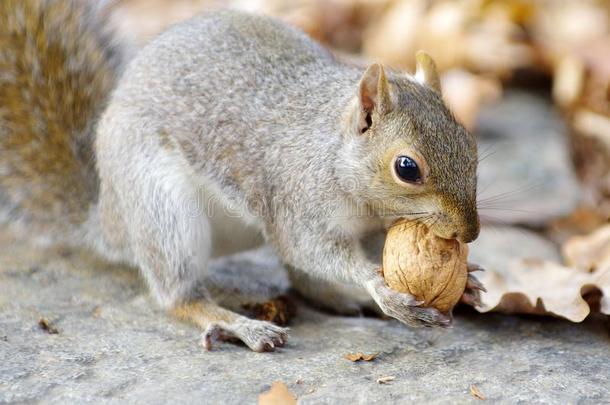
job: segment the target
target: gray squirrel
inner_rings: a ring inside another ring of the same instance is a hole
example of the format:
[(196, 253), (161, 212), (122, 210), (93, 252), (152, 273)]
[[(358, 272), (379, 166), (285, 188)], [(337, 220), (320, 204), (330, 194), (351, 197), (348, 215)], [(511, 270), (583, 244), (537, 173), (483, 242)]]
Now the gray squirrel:
[[(406, 217), (426, 222), (438, 236), (470, 242), (479, 235), (476, 199), (477, 141), (455, 119), (443, 103), (433, 60), (420, 52), (415, 76), (374, 64), (364, 68), (346, 63), (298, 30), (272, 18), (231, 11), (202, 14), (169, 29), (132, 57), (105, 26), (103, 14), (86, 2), (74, 0), (3, 0), (0, 8), (0, 219), (17, 234), (47, 244), (66, 244), (89, 247), (108, 260), (137, 266), (158, 303), (172, 314), (201, 327), (206, 349), (216, 340), (239, 339), (254, 351), (270, 351), (286, 342), (287, 330), (268, 322), (251, 319), (216, 305), (203, 283), (210, 257), (246, 249), (267, 241), (285, 264), (295, 287), (307, 297), (338, 308), (373, 300), (384, 313), (409, 325), (447, 326), (451, 318), (432, 308), (423, 308), (412, 296), (388, 289), (376, 263), (366, 258), (360, 242), (365, 235), (382, 232), (395, 218)], [(470, 274), (464, 301), (478, 303), (480, 284)]]

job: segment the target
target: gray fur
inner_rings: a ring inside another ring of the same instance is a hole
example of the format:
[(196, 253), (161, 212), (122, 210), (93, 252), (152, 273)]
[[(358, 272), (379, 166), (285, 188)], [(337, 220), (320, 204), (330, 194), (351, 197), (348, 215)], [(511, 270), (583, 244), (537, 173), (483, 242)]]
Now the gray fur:
[[(438, 94), (403, 73), (389, 72), (391, 109), (373, 113), (373, 128), (363, 136), (354, 131), (356, 121), (361, 123), (358, 88), (364, 69), (339, 62), (330, 53), (297, 30), (267, 17), (224, 11), (198, 17), (174, 27), (141, 51), (125, 72), (99, 125), (96, 147), (101, 184), (99, 214), (106, 251), (122, 251), (125, 258), (138, 264), (160, 304), (169, 307), (207, 293), (201, 284), (210, 255), (224, 249), (214, 236), (223, 232), (226, 240), (260, 232), (287, 264), (315, 278), (361, 286), (387, 314), (409, 324), (445, 325), (449, 320), (435, 310), (417, 307), (412, 297), (387, 289), (375, 264), (366, 259), (359, 242), (365, 234), (380, 230), (393, 218), (428, 208), (440, 232), (476, 237), (478, 230), (474, 201), (476, 161), (476, 145), (445, 108)], [(379, 161), (390, 146), (410, 145), (424, 155), (431, 170), (425, 192), (409, 193), (399, 186), (383, 183)], [(213, 220), (218, 217), (232, 220), (228, 234), (225, 220)]]
[[(440, 236), (470, 241), (478, 235), (476, 204), (476, 142), (451, 116), (438, 93), (430, 88), (435, 74), (424, 74), (420, 79), (373, 64), (367, 69), (340, 61), (301, 32), (271, 18), (227, 11), (199, 16), (178, 25), (153, 41), (128, 64), (96, 127), (97, 112), (103, 108), (126, 57), (99, 25), (84, 24), (105, 10), (81, 7), (78, 0), (12, 1), (0, 6), (4, 39), (15, 38), (15, 32), (41, 49), (25, 53), (19, 45), (4, 52), (1, 80), (22, 64), (31, 70), (22, 84), (8, 79), (0, 84), (21, 94), (38, 91), (47, 113), (41, 118), (12, 97), (0, 110), (0, 184), (0, 222), (10, 220), (14, 227), (47, 240), (87, 245), (109, 259), (138, 266), (159, 304), (204, 329), (204, 344), (209, 348), (212, 340), (238, 337), (254, 350), (265, 351), (284, 344), (287, 330), (237, 315), (213, 302), (203, 283), (210, 257), (255, 246), (266, 240), (291, 270), (294, 286), (306, 295), (347, 311), (372, 299), (387, 314), (411, 325), (446, 325), (450, 319), (434, 309), (418, 307), (412, 296), (389, 290), (375, 264), (363, 253), (361, 238), (381, 231), (396, 218), (405, 216), (424, 221)], [(426, 179), (418, 185), (401, 182), (392, 170), (395, 156), (407, 153), (418, 157)], [(59, 76), (47, 78), (53, 87), (31, 86), (42, 65)], [(67, 73), (75, 76), (59, 105), (47, 99), (60, 90)], [(64, 49), (66, 67), (46, 49), (57, 43)], [(45, 26), (42, 42), (28, 39)], [(11, 128), (46, 128), (50, 131), (24, 131)]]

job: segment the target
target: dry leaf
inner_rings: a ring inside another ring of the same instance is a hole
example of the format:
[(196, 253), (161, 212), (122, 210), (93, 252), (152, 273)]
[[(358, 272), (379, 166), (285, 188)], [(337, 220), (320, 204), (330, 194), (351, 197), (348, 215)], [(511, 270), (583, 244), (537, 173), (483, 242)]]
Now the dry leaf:
[[(551, 239), (556, 243), (563, 245), (571, 238), (576, 235), (581, 235), (591, 233), (607, 222), (607, 217), (600, 212), (600, 207), (587, 204), (583, 204), (572, 212), (567, 216), (553, 220), (548, 226), (548, 233)], [(568, 260), (567, 258), (564, 252), (564, 259)]]
[(288, 388), (283, 382), (279, 381), (272, 382), (271, 388), (267, 391), (259, 395), (258, 402), (259, 405), (292, 405), (297, 403), (297, 399), (295, 395), (290, 392)]
[(527, 44), (523, 43), (519, 40), (524, 36), (521, 28), (516, 24), (505, 17), (497, 16), (488, 16), (470, 28), (462, 43), (462, 66), (467, 66), (476, 71), (488, 72), (499, 77), (508, 76), (511, 71), (519, 68), (529, 66), (534, 58), (532, 48)]
[(103, 312), (101, 307), (97, 306), (93, 309), (92, 315), (94, 318), (98, 318), (102, 317)]
[(371, 58), (380, 60), (390, 65), (406, 68), (414, 66), (413, 60), (415, 53), (420, 47), (418, 40), (420, 22), (424, 15), (427, 5), (426, 0), (395, 1), (378, 20), (372, 23), (364, 33), (363, 44), (363, 50), (365, 55)]
[(481, 77), (460, 69), (453, 69), (444, 73), (441, 77), (443, 98), (460, 123), (462, 123), (469, 131), (473, 131), (475, 127), (481, 107), (496, 100), (501, 96), (502, 92), (501, 84), (498, 80)]
[(599, 311), (610, 315), (610, 267), (599, 267), (593, 272), (585, 271), (560, 264), (561, 258), (556, 249), (549, 241), (524, 231), (522, 236), (512, 235), (507, 232), (503, 236), (507, 246), (501, 251), (489, 252), (498, 243), (498, 239), (483, 231), (481, 240), (472, 245), (472, 260), (483, 265), (487, 272), (476, 275), (488, 291), (481, 294), (482, 305), (476, 308), (480, 312), (497, 311), (512, 314), (533, 314), (558, 316), (574, 322), (583, 321), (591, 311)]
[(583, 134), (594, 138), (600, 141), (605, 147), (605, 148), (610, 150), (610, 117), (591, 111), (585, 109), (581, 109), (574, 112), (573, 123), (574, 129)]
[(386, 377), (381, 377), (376, 380), (378, 384), (388, 384), (395, 380), (395, 376), (384, 376)]
[(289, 323), (291, 319), (296, 313), (296, 305), (288, 296), (282, 295), (263, 303), (247, 304), (243, 305), (242, 307), (249, 312), (251, 316), (259, 320), (269, 321), (281, 326), (285, 326)]
[(473, 383), (471, 386), (470, 384), (470, 392), (472, 396), (481, 400), (485, 400), (486, 398)]
[(546, 57), (552, 60), (558, 56), (573, 50), (577, 50), (584, 45), (608, 33), (609, 27), (606, 11), (591, 1), (562, 1), (558, 2), (546, 2), (544, 7), (538, 7), (531, 25), (531, 33), (535, 43), (540, 45)]
[(50, 334), (57, 334), (59, 333), (58, 329), (53, 326), (46, 318), (41, 318), (38, 323), (39, 327), (46, 332)]
[(572, 237), (563, 245), (562, 250), (566, 263), (571, 266), (583, 271), (591, 272), (599, 269), (610, 268), (610, 225), (605, 225), (589, 235)]
[(362, 361), (360, 360), (367, 361), (371, 361), (375, 359), (378, 355), (380, 353), (375, 353), (367, 355), (364, 354), (360, 352), (356, 352), (358, 353), (350, 353), (346, 355), (345, 354), (345, 358), (353, 362)]
[[(579, 108), (572, 111), (567, 111), (570, 121), (574, 163), (577, 172), (582, 181), (584, 195), (591, 194), (590, 204), (606, 219), (610, 216), (609, 202), (610, 186), (610, 127), (608, 123), (609, 118), (602, 114), (591, 112), (589, 108)], [(579, 103), (588, 103), (594, 100), (589, 100), (584, 101), (579, 99)], [(586, 95), (591, 96), (591, 92), (585, 91)], [(610, 102), (607, 107), (610, 115)], [(594, 85), (588, 83), (587, 88)]]
[(552, 315), (568, 319), (573, 322), (582, 322), (591, 311), (589, 304), (583, 297), (594, 292), (601, 292), (600, 311), (606, 314), (610, 314), (610, 268), (603, 269), (592, 273), (586, 273), (552, 262), (528, 259), (519, 259), (508, 262), (508, 271), (500, 273), (490, 269), (479, 277), (486, 287), (488, 291), (482, 294), (482, 307), (478, 308), (479, 312), (495, 311), (512, 314), (520, 313), (529, 314)]
[(554, 70), (553, 87), (552, 91), (555, 102), (562, 107), (568, 107), (575, 103), (581, 95), (584, 87), (584, 82), (586, 71), (584, 63), (582, 60), (574, 55), (570, 55), (562, 58), (556, 65)]
[(524, 42), (524, 35), (518, 17), (509, 12), (504, 12), (498, 8), (480, 7), (480, 2), (456, 2), (446, 1), (404, 0), (389, 3), (385, 13), (379, 18), (373, 20), (364, 34), (363, 47), (365, 55), (382, 61), (391, 65), (406, 68), (414, 67), (413, 55), (417, 49), (423, 49), (430, 53), (441, 71), (457, 67), (467, 67), (475, 71), (489, 73), (496, 76), (506, 76), (512, 69), (530, 65), (533, 58), (533, 52), (530, 45)]

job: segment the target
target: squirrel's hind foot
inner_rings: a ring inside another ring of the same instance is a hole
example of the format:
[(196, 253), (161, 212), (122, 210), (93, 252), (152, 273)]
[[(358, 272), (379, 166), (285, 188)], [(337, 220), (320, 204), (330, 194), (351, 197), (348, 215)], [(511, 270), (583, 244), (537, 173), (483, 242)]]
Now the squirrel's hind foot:
[(259, 352), (269, 352), (273, 351), (278, 347), (282, 347), (286, 342), (288, 335), (288, 329), (274, 325), (269, 322), (256, 320), (245, 318), (240, 318), (232, 323), (220, 322), (210, 324), (202, 335), (202, 344), (206, 350), (211, 350), (214, 342), (219, 341), (241, 341), (254, 351)]
[(209, 300), (197, 300), (176, 306), (172, 311), (174, 315), (183, 320), (194, 324), (204, 330), (202, 337), (202, 344), (206, 350), (211, 350), (214, 342), (227, 341), (241, 341), (254, 351), (259, 352), (269, 352), (283, 346), (287, 340), (288, 334), (288, 329), (277, 326), (267, 321), (253, 320), (221, 307)]

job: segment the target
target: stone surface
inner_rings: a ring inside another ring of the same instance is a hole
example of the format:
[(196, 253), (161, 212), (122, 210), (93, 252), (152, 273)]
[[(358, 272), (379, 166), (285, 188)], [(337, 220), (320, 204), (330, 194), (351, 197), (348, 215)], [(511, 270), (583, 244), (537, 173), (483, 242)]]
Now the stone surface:
[[(448, 330), (410, 329), (395, 322), (370, 318), (342, 317), (320, 313), (300, 301), (287, 346), (275, 353), (258, 354), (234, 344), (218, 345), (213, 352), (204, 352), (200, 346), (198, 330), (174, 321), (156, 308), (133, 269), (110, 266), (82, 252), (45, 251), (12, 241), (7, 235), (0, 233), (0, 366), (0, 403), (24, 402), (77, 403), (88, 401), (99, 403), (217, 403), (228, 404), (251, 403), (275, 380), (283, 380), (303, 404), (370, 403), (477, 403), (468, 390), (473, 383), (487, 399), (501, 403), (603, 403), (610, 399), (609, 327), (607, 317), (592, 317), (580, 325), (553, 319), (480, 314), (464, 309), (456, 314), (455, 326)], [(266, 251), (215, 261), (213, 279), (219, 287), (231, 292), (239, 275), (250, 278), (248, 294), (262, 297), (285, 290), (286, 278), (273, 255)], [(357, 351), (380, 354), (375, 361), (352, 363), (342, 356)], [(49, 335), (37, 325), (45, 317), (60, 331)], [(378, 384), (377, 378), (395, 376), (390, 384)], [(493, 254), (493, 244), (481, 251)], [(511, 243), (520, 242), (511, 236)]]
[(542, 225), (551, 219), (567, 214), (575, 208), (579, 201), (579, 186), (574, 174), (567, 142), (567, 130), (548, 100), (530, 93), (519, 91), (509, 91), (501, 101), (488, 106), (482, 110), (478, 125), (477, 136), (479, 143), (479, 153), (481, 161), (479, 165), (479, 196), (482, 219), (487, 222), (530, 224), (536, 226)]

